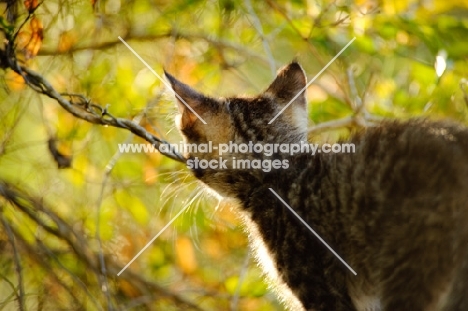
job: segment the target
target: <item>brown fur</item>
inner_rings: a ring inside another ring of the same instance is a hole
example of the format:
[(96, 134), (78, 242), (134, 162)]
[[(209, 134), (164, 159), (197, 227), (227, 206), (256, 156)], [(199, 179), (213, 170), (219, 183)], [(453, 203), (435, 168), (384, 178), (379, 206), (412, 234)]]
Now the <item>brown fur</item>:
[[(406, 122), (388, 121), (353, 136), (350, 140), (357, 147), (354, 154), (307, 154), (293, 155), (276, 154), (271, 158), (290, 161), (289, 168), (266, 172), (256, 169), (193, 169), (195, 176), (220, 195), (236, 201), (260, 263), (276, 287), (279, 295), (291, 310), (359, 310), (468, 311), (468, 130), (463, 126), (449, 122), (435, 122), (424, 120), (411, 120)], [(307, 133), (306, 99), (303, 93), (272, 125), (267, 124), (304, 86), (306, 81), (302, 68), (295, 62), (284, 68), (265, 92), (254, 98), (213, 99), (200, 94), (171, 76), (167, 75), (175, 91), (209, 123), (205, 126), (184, 106), (179, 102), (180, 120), (178, 126), (186, 142), (203, 143), (212, 140), (213, 144), (235, 142), (296, 143), (306, 139)], [(358, 273), (356, 277), (284, 207), (268, 188), (272, 188)], [(265, 159), (263, 154), (230, 154), (230, 158)], [(187, 154), (187, 158), (213, 159), (216, 154)]]

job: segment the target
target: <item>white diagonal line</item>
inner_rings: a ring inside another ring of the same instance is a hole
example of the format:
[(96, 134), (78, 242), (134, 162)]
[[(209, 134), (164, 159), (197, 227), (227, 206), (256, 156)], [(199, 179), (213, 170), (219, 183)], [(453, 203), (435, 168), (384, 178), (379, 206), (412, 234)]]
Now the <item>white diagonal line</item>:
[(271, 119), (268, 123), (269, 124), (273, 123), (284, 111), (291, 103), (305, 91), (326, 69), (347, 49), (353, 42), (356, 38), (355, 36), (348, 44), (343, 47), (341, 51), (325, 65), (325, 67), (317, 74), (315, 76), (312, 80), (307, 83), (305, 87), (300, 90), (296, 95), (275, 117)]
[(339, 256), (322, 238), (304, 221), (287, 203), (271, 188), (268, 189), (288, 208), (305, 226), (323, 243), (340, 261), (355, 275), (357, 275), (357, 273)]
[(158, 79), (168, 87), (183, 104), (195, 115), (202, 121), (205, 125), (207, 124), (201, 117), (200, 115), (196, 113), (191, 106), (187, 104), (185, 100), (181, 98), (165, 80), (154, 71), (138, 53), (134, 50), (133, 49), (124, 39), (119, 36), (118, 37), (123, 44), (143, 63)]
[(142, 248), (134, 257), (117, 275), (118, 276), (126, 270), (147, 248), (165, 231), (191, 204), (187, 204), (184, 208), (179, 211), (162, 229)]

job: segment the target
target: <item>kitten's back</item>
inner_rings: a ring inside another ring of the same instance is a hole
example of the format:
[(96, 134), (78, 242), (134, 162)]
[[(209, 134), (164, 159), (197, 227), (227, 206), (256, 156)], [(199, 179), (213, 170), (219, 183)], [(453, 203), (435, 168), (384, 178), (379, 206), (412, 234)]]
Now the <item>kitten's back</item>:
[[(260, 169), (192, 169), (195, 176), (220, 195), (234, 199), (247, 226), (251, 242), (266, 273), (277, 286), (279, 295), (292, 310), (339, 311), (394, 311), (468, 311), (468, 129), (455, 123), (423, 120), (411, 120), (406, 122), (390, 121), (367, 129), (353, 136), (349, 141), (355, 144), (355, 154), (303, 154), (299, 155), (275, 154), (276, 158), (289, 161), (288, 168), (265, 172)], [(241, 144), (261, 142), (285, 144), (298, 143), (307, 136), (307, 107), (304, 93), (294, 96), (307, 85), (304, 74), (298, 63), (292, 63), (280, 71), (277, 77), (264, 93), (252, 98), (217, 99), (206, 97), (168, 75), (174, 90), (211, 125), (205, 126), (180, 102), (178, 127), (188, 143), (231, 143)], [(273, 189), (358, 273), (353, 275), (279, 200), (269, 190)], [(218, 154), (193, 152), (186, 156), (210, 161), (217, 159)], [(248, 159), (268, 159), (264, 154), (242, 155)], [(233, 159), (238, 154), (225, 154), (224, 158)], [(268, 123), (275, 115), (279, 117), (272, 123)]]

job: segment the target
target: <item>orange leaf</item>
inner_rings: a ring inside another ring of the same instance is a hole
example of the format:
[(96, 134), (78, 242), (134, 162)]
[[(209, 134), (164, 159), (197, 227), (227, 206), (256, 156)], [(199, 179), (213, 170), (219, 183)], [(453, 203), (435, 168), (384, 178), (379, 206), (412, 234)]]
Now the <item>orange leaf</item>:
[(37, 17), (32, 17), (29, 24), (29, 31), (22, 31), (18, 34), (17, 41), (18, 46), (23, 54), (24, 54), (25, 60), (31, 59), (37, 55), (42, 45), (43, 39), (43, 26), (41, 21)]
[(26, 59), (29, 59), (36, 56), (39, 51), (39, 50), (42, 45), (43, 37), (43, 27), (42, 23), (38, 18), (34, 17), (33, 17), (30, 22), (31, 36), (29, 41), (23, 50), (25, 54)]
[(175, 246), (176, 250), (177, 262), (182, 271), (187, 274), (192, 274), (197, 268), (197, 263), (192, 243), (187, 237), (179, 237), (176, 242)]
[(39, 3), (39, 1), (37, 0), (25, 0), (24, 3), (25, 6), (29, 13), (33, 13), (36, 8), (38, 7)]
[(36, 17), (35, 16), (31, 18), (30, 23), (30, 27), (32, 32), (35, 33), (40, 33), (41, 39), (42, 37), (43, 25), (41, 21)]
[(143, 170), (144, 180), (147, 185), (151, 185), (157, 182), (158, 171), (150, 161), (146, 161), (144, 167), (143, 165)]
[(77, 40), (76, 41), (76, 36), (72, 33), (68, 32), (64, 32), (60, 34), (58, 46), (58, 51), (63, 52), (65, 52), (71, 49)]
[(126, 280), (120, 279), (119, 282), (119, 289), (124, 293), (126, 297), (133, 298), (137, 298), (135, 297), (141, 296), (141, 291)]
[(9, 89), (13, 91), (19, 91), (25, 88), (25, 82), (22, 76), (13, 71), (8, 71), (5, 76), (5, 82)]
[(19, 48), (24, 49), (27, 45), (29, 42), (31, 38), (31, 34), (28, 32), (23, 30), (18, 33), (16, 40), (18, 47), (21, 47)]

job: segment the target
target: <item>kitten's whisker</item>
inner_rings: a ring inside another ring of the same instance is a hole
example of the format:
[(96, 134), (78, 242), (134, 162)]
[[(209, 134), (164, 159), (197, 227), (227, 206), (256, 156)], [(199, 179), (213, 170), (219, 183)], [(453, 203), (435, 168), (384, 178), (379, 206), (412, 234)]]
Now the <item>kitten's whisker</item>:
[(283, 199), (271, 188), (268, 189), (293, 213), (294, 217), (295, 215), (315, 236), (339, 259), (354, 275), (357, 275), (357, 273), (339, 256), (322, 238), (300, 217)]
[(175, 171), (171, 171), (158, 174), (162, 177), (162, 176), (166, 177), (164, 176), (168, 176), (172, 177), (175, 176), (179, 174), (186, 173), (185, 170), (180, 169), (180, 170)]
[[(165, 194), (160, 196), (165, 198), (161, 206), (161, 210), (170, 200), (172, 200), (172, 204), (170, 209), (172, 213), (172, 211), (174, 207), (175, 200), (174, 199), (178, 197), (179, 193), (189, 188), (192, 184), (196, 183), (196, 181), (194, 181), (187, 184), (185, 184), (177, 185), (176, 187), (169, 190)], [(182, 205), (186, 203), (188, 199), (190, 199), (195, 191), (193, 191), (189, 194), (188, 198), (182, 201)], [(172, 185), (168, 185), (164, 191), (165, 192)]]
[[(162, 193), (161, 192), (161, 197), (166, 197), (170, 198), (170, 194), (172, 194), (178, 190), (181, 189), (189, 187), (191, 185), (197, 181), (192, 181), (188, 183), (185, 183), (185, 180), (191, 176), (187, 174), (182, 181), (179, 180), (170, 182), (164, 189)], [(176, 185), (175, 186), (175, 187), (172, 186)]]

